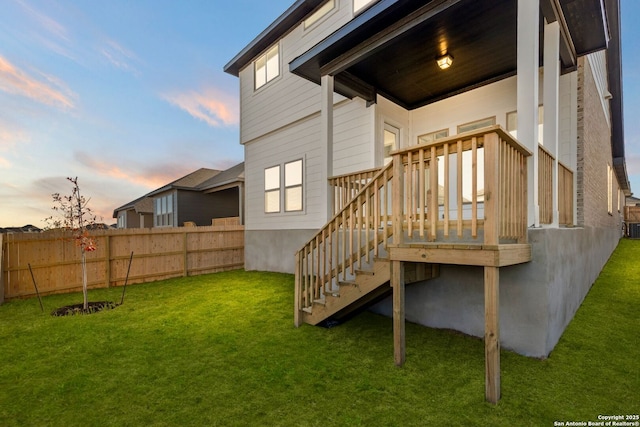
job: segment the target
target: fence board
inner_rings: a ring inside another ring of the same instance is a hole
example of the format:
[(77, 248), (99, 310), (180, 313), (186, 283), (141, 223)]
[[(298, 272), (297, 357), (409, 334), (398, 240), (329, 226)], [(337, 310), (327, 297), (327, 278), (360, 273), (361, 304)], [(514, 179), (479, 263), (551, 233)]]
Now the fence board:
[[(99, 230), (92, 232), (97, 244), (97, 251), (87, 253), (87, 271), (89, 289), (123, 285), (126, 277), (130, 254), (134, 252), (128, 283), (133, 284), (184, 276), (196, 275), (241, 268), (244, 264), (244, 229), (237, 218), (214, 220), (213, 226), (140, 229)], [(35, 291), (28, 268), (30, 263), (41, 295), (78, 291), (82, 289), (81, 265), (81, 252), (70, 239), (69, 235), (58, 231), (53, 232), (14, 234), (0, 235), (0, 283), (4, 285), (0, 291), (0, 297), (4, 294), (5, 300), (35, 296)]]

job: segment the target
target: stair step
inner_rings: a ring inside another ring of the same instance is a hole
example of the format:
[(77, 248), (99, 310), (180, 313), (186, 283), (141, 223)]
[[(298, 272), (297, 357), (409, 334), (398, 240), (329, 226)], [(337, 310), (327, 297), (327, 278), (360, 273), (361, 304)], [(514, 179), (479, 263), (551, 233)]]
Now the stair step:
[(326, 305), (326, 299), (316, 299), (312, 302), (315, 304), (324, 305), (322, 306)]
[(337, 283), (341, 286), (357, 286), (357, 283), (354, 281), (349, 280), (347, 281), (340, 281)]
[(367, 275), (371, 276), (375, 275), (375, 272), (372, 270), (355, 270), (356, 274)]
[(340, 293), (339, 290), (334, 290), (328, 291), (326, 290), (323, 292), (325, 296), (340, 297)]
[(312, 308), (310, 307), (303, 307), (302, 310), (303, 311), (309, 314), (312, 314)]

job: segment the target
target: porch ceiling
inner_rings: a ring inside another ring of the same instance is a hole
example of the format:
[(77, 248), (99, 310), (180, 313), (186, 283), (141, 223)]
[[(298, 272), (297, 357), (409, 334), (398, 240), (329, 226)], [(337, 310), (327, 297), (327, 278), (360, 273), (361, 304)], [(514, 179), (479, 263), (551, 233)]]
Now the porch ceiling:
[[(381, 0), (289, 64), (291, 72), (319, 84), (321, 75), (333, 75), (335, 79), (335, 91), (349, 97), (358, 96), (373, 103), (377, 93), (408, 109), (413, 109), (515, 74), (517, 66), (517, 0), (434, 0), (423, 2), (400, 0)], [(605, 22), (600, 0), (578, 0), (570, 1), (542, 0), (542, 2), (553, 2), (557, 10), (569, 10), (565, 17), (569, 36), (563, 39), (563, 43), (573, 43), (577, 55), (606, 46)], [(435, 58), (447, 52), (453, 56), (453, 65), (447, 70), (438, 69)], [(562, 57), (564, 69), (576, 65), (570, 58)], [(571, 49), (561, 49), (565, 56)]]

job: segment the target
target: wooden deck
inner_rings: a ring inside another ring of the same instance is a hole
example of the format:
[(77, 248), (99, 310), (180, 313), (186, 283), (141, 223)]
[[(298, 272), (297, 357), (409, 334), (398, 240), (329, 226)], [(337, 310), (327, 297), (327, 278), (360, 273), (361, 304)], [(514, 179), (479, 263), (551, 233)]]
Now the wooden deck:
[(393, 161), (378, 171), (365, 171), (332, 179), (329, 184), (334, 186), (334, 216), (296, 255), (295, 324), (307, 323), (316, 324), (329, 317), (391, 289), (393, 296), (394, 351), (395, 364), (402, 365), (405, 359), (405, 287), (409, 281), (408, 266), (421, 265), (433, 267), (416, 269), (421, 273), (411, 279), (427, 280), (437, 276), (438, 265), (445, 264), (479, 266), (484, 268), (485, 290), (485, 323), (486, 399), (494, 404), (500, 397), (499, 322), (499, 269), (503, 267), (532, 261), (531, 245), (527, 244), (527, 157), (532, 154), (498, 125), (393, 152)]

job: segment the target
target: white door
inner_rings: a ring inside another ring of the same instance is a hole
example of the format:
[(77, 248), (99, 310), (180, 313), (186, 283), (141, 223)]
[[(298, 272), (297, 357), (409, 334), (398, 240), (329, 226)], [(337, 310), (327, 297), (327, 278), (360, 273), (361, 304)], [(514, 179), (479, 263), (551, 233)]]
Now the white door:
[(400, 129), (385, 122), (383, 133), (383, 156), (385, 165), (389, 163), (392, 159), (391, 152), (399, 148), (400, 136)]

